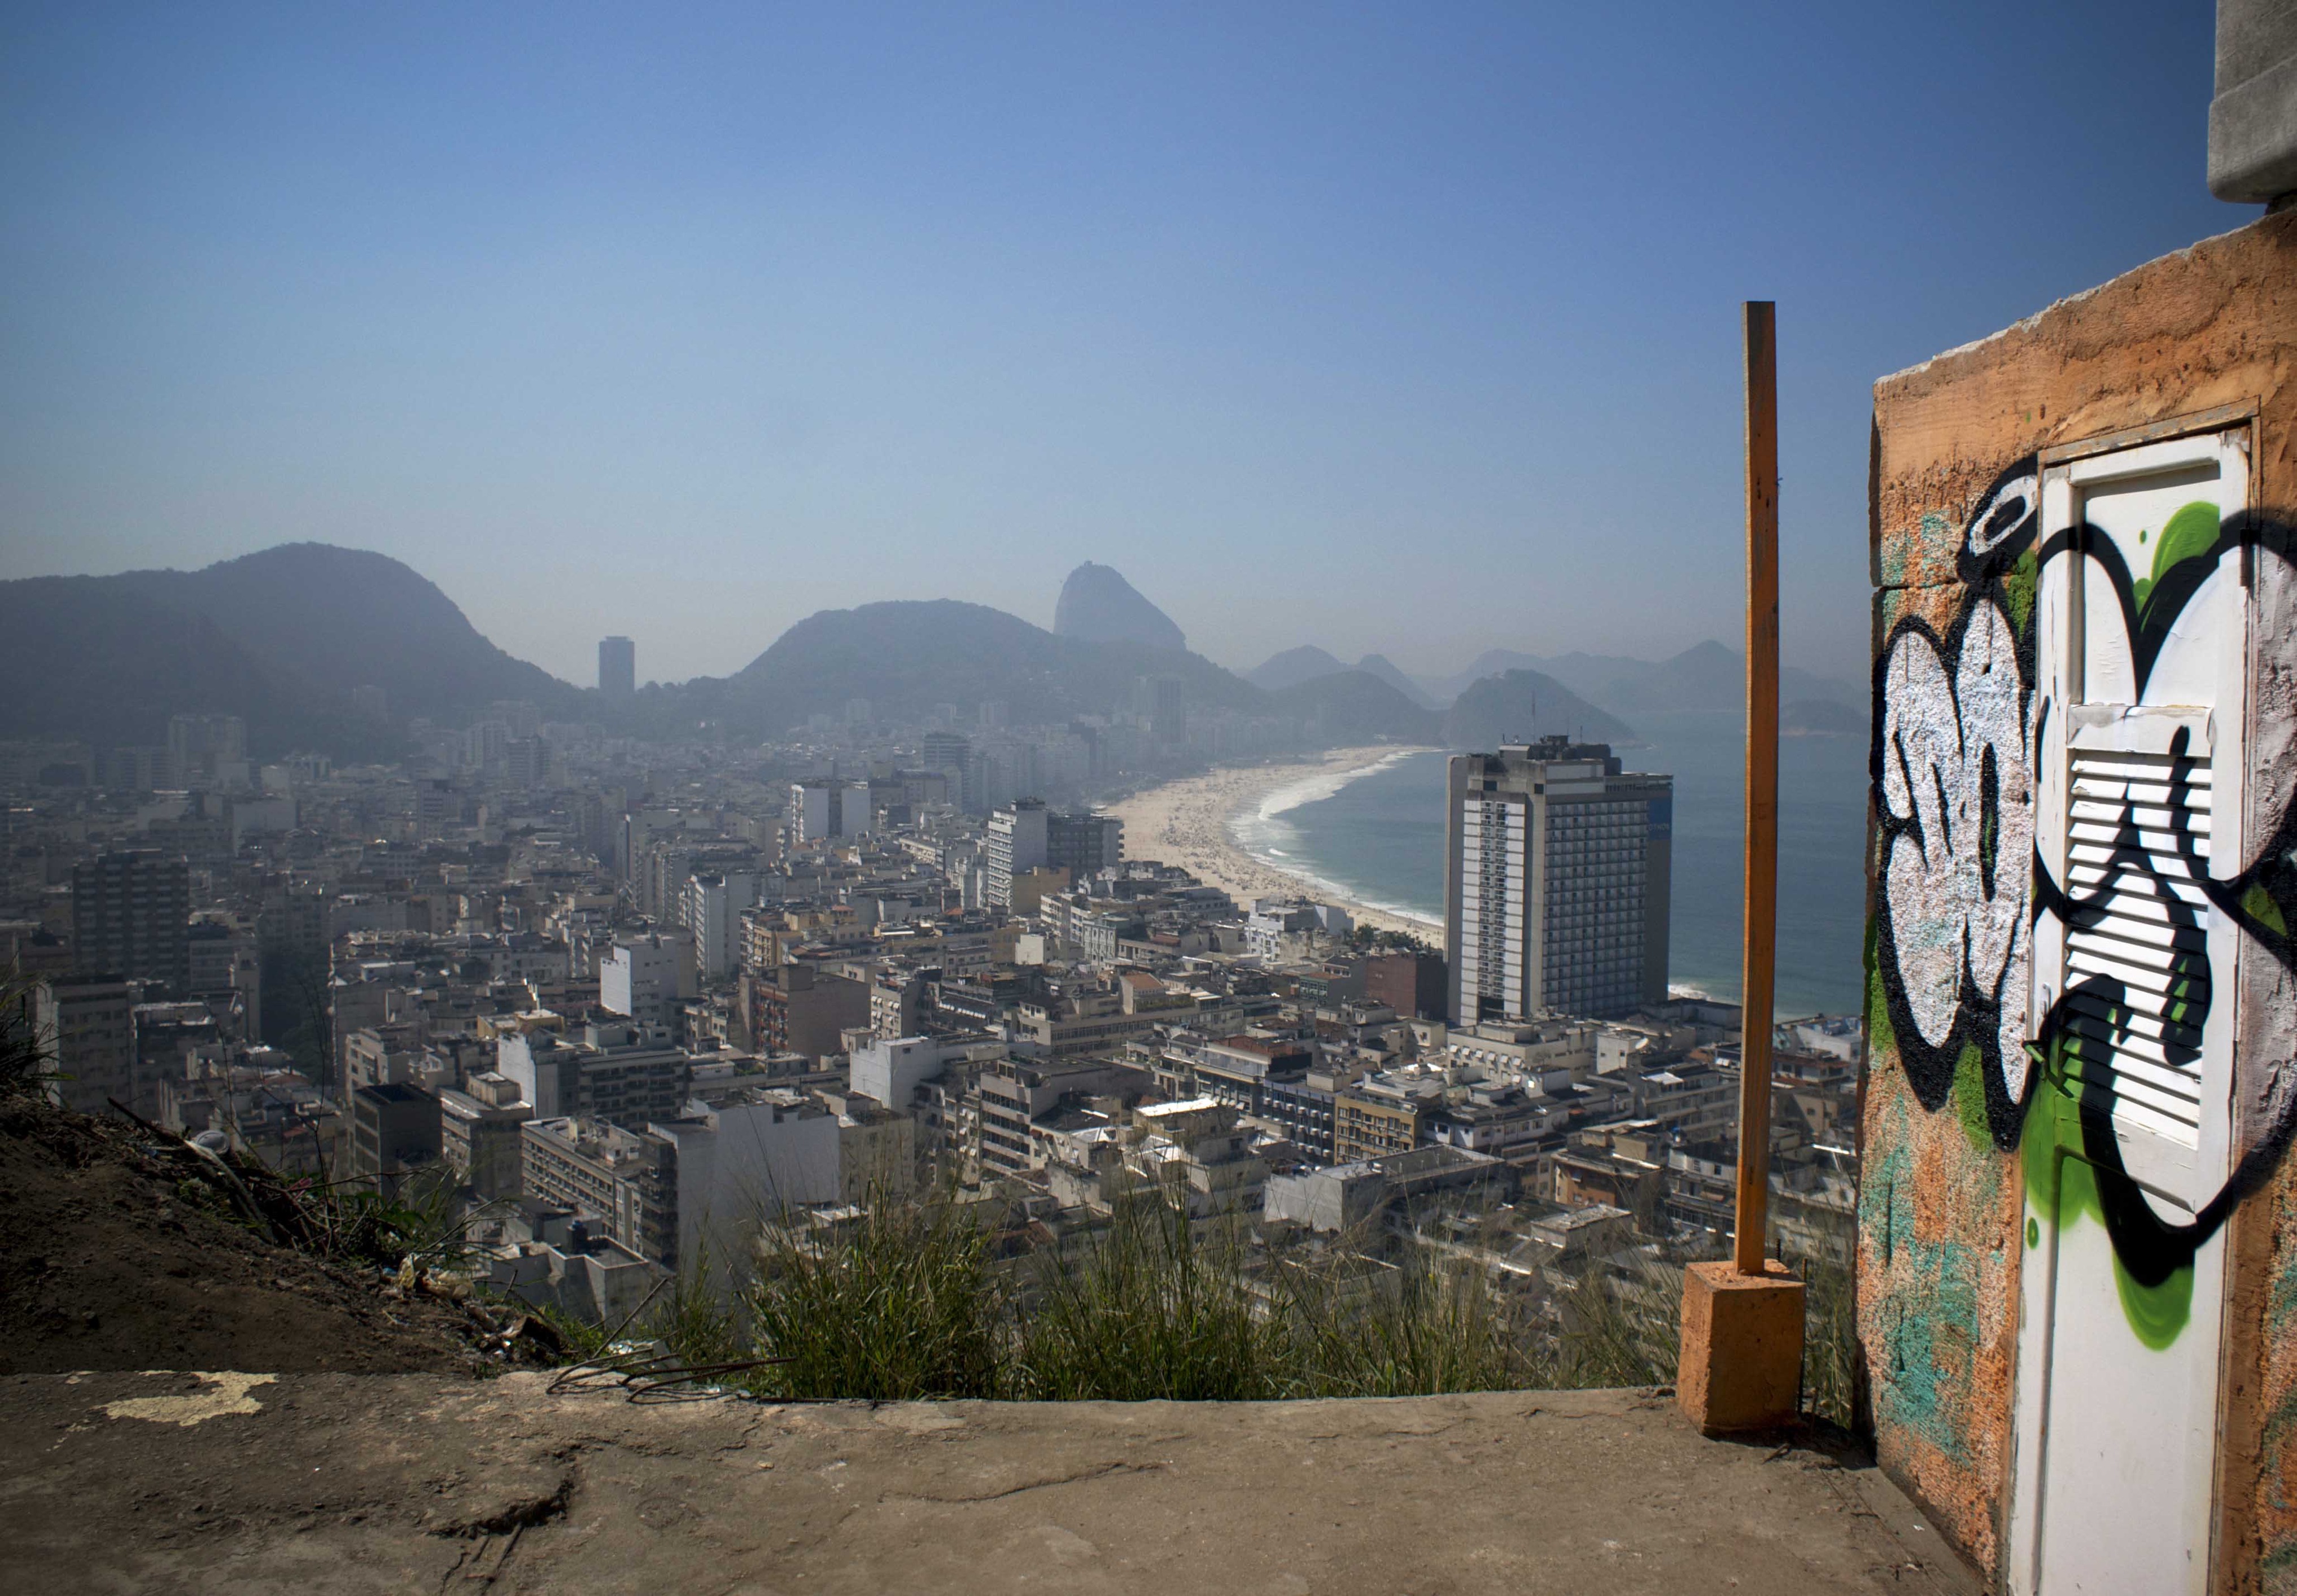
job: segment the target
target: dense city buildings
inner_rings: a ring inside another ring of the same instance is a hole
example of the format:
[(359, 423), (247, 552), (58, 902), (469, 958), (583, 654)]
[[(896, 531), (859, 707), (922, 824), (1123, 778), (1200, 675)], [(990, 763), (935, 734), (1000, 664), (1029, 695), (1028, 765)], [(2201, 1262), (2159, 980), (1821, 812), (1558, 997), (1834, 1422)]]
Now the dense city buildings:
[(245, 722), (236, 715), (177, 714), (169, 720), (164, 767), (158, 776), (166, 786), (177, 788), (201, 786), (231, 790), (250, 785)]
[[(1198, 1223), (1248, 1222), (1277, 1252), (1395, 1262), (1425, 1247), (1535, 1284), (1563, 1261), (1627, 1271), (1713, 1247), (1729, 1225), (1736, 1012), (1665, 992), (1667, 778), (1625, 776), (1605, 748), (1545, 743), (1453, 761), (1453, 861), (1472, 860), (1449, 950), (1360, 925), (1347, 907), (1305, 894), (1242, 900), (1140, 850), (1096, 802), (1247, 731), (1159, 679), (1130, 679), (1113, 712), (1033, 727), (1009, 701), (938, 705), (924, 725), (848, 693), (782, 740), (748, 747), (646, 743), (507, 698), (475, 704), (461, 724), (389, 721), (407, 740), (396, 761), (363, 765), (247, 745), (229, 717), (185, 717), (150, 756), (30, 745), (7, 753), (12, 861), (0, 949), (55, 1043), (54, 1097), (95, 1112), (111, 1104), (292, 1171), (329, 1171), (406, 1199), (461, 1203), (498, 1287), (594, 1318), (709, 1256), (737, 1274), (765, 1231), (830, 1235), (873, 1204), (958, 1200), (994, 1219), (1012, 1255), (1097, 1234), (1131, 1193), (1162, 1192)], [(1859, 1037), (1856, 1020), (1781, 1029), (1774, 1189), (1782, 1234), (1809, 1256), (1842, 1255)], [(207, 785), (164, 787), (179, 765)]]
[(1560, 736), (1451, 759), (1446, 806), (1446, 957), (1451, 973), (1450, 1020), (1456, 1024), (1558, 1014), (1616, 1015), (1667, 1000), (1673, 794), (1670, 777), (1626, 773), (1607, 745), (1574, 744)]

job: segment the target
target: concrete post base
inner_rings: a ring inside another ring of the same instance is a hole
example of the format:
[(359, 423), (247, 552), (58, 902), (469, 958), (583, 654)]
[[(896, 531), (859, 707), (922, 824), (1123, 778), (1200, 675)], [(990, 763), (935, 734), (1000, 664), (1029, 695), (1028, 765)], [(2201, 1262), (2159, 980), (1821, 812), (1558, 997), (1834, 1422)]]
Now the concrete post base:
[(1798, 1411), (1805, 1320), (1805, 1286), (1775, 1260), (1766, 1260), (1764, 1277), (1741, 1276), (1732, 1261), (1693, 1263), (1685, 1270), (1677, 1401), (1684, 1412), (1707, 1434), (1716, 1435), (1774, 1427), (1793, 1421)]

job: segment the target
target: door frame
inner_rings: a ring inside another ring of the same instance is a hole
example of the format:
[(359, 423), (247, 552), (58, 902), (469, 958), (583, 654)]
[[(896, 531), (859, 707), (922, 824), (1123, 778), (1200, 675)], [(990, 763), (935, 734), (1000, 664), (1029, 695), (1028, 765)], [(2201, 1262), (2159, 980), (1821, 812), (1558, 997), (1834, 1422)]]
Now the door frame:
[[(2016, 1162), (2021, 1218), (2010, 1461), (2004, 1481), (2006, 1553), (2000, 1574), (2005, 1590), (2022, 1596), (2040, 1591), (2045, 1530), (2042, 1516), (2059, 1226), (2042, 1223), (2036, 1245), (2025, 1245), (2025, 1226), (2038, 1218), (2026, 1198), (2023, 1158)], [(2226, 516), (2256, 508), (2255, 437), (2259, 407), (2252, 401), (2213, 408), (2043, 449), (2037, 456), (2038, 546), (2069, 519), (2065, 499), (2077, 483), (2170, 468), (2179, 460), (2239, 458), (2240, 485), (2221, 500)], [(2235, 1226), (2216, 1237), (2219, 1260), (2212, 1305), (2218, 1329), (2211, 1368), (2213, 1449), (2209, 1501), (2186, 1505), (2207, 1525), (2207, 1588), (2217, 1589), (2223, 1563), (2223, 1509), (2227, 1497), (2227, 1403), (2237, 1331), (2231, 1312)], [(2237, 663), (2238, 684), (2218, 737), (2212, 771), (2234, 764), (2243, 797), (2232, 809), (2232, 836), (2220, 838), (2213, 823), (2211, 862), (2248, 858), (2247, 734), (2252, 714), (2251, 640), (2255, 600), (2249, 549), (2237, 554), (2241, 624), (2226, 654)], [(2069, 651), (2046, 649), (2044, 583), (2035, 595), (2033, 705), (2049, 699), (2063, 707)], [(2036, 847), (2059, 880), (2065, 879), (2065, 816), (2044, 811), (2040, 790), (2050, 753), (2037, 739), (2031, 756), (2037, 786)], [(2232, 1018), (2240, 996), (2238, 959), (2225, 974), (2229, 1084), (2236, 1094), (2240, 1084), (2239, 1029)], [(2030, 944), (2026, 1034), (2034, 1041), (2043, 1013), (2044, 950), (2038, 937)], [(2223, 1136), (2225, 1168), (2237, 1156), (2240, 1127), (2229, 1104)], [(2120, 454), (2143, 457), (2111, 472), (2083, 465)], [(2060, 591), (2082, 567), (2068, 565)], [(2029, 1092), (2043, 1090), (2038, 1070)]]

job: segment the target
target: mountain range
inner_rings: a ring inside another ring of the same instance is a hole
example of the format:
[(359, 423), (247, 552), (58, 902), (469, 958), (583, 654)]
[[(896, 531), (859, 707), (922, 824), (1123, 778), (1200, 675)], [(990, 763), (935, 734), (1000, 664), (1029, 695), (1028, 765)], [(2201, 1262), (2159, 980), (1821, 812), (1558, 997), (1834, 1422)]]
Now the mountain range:
[(817, 613), (794, 625), (741, 671), (705, 690), (704, 679), (671, 691), (715, 691), (729, 719), (769, 736), (854, 697), (868, 699), (877, 720), (924, 720), (938, 703), (954, 703), (968, 714), (984, 701), (1003, 701), (1016, 724), (1042, 724), (1129, 705), (1136, 679), (1151, 674), (1179, 677), (1190, 704), (1256, 712), (1266, 707), (1259, 691), (1211, 662), (1184, 650), (1132, 640), (1097, 640), (1050, 632), (992, 607), (945, 600), (880, 603)]
[[(501, 699), (535, 703), (544, 718), (597, 720), (618, 731), (674, 736), (704, 727), (763, 738), (866, 698), (880, 720), (923, 720), (940, 703), (1005, 703), (1017, 723), (1040, 723), (1129, 706), (1139, 677), (1178, 676), (1191, 705), (1280, 713), (1264, 692), (1181, 646), (1179, 629), (1107, 566), (1083, 566), (1064, 592), (1065, 636), (985, 606), (949, 601), (876, 604), (817, 613), (795, 624), (733, 676), (648, 686), (622, 703), (565, 682), (494, 646), (439, 588), (399, 561), (369, 552), (307, 543), (284, 546), (202, 569), (0, 581), (0, 737), (80, 740), (100, 746), (159, 745), (174, 713), (237, 713), (246, 721), (251, 751), (261, 757), (305, 747), (346, 758), (395, 758), (414, 716), (460, 727)], [(352, 712), (352, 688), (381, 687), (389, 712), (383, 720)]]
[(1089, 642), (1130, 643), (1177, 653), (1186, 652), (1185, 638), (1181, 629), (1114, 569), (1087, 561), (1070, 572), (1057, 602), (1053, 631), (1058, 637)]
[[(1549, 658), (1503, 649), (1487, 649), (1461, 671), (1444, 678), (1411, 679), (1376, 654), (1351, 668), (1321, 648), (1309, 646), (1285, 650), (1246, 674), (1246, 679), (1264, 687), (1290, 686), (1354, 669), (1383, 674), (1423, 705), (1440, 709), (1455, 704), (1477, 685), (1512, 672), (1530, 672), (1616, 721), (1637, 715), (1681, 712), (1738, 712), (1742, 704), (1744, 656), (1710, 639), (1660, 662), (1576, 652)], [(1781, 670), (1781, 696), (1788, 704), (1805, 706), (1802, 718), (1809, 730), (1841, 730), (1852, 717), (1862, 730), (1869, 696), (1865, 687), (1788, 667)]]
[[(394, 757), (414, 716), (459, 727), (500, 699), (533, 702), (547, 719), (586, 719), (632, 735), (686, 736), (705, 727), (738, 737), (768, 738), (861, 698), (879, 720), (924, 720), (940, 705), (1002, 702), (1017, 724), (1041, 724), (1129, 707), (1139, 678), (1176, 676), (1190, 705), (1298, 720), (1333, 743), (1384, 738), (1463, 747), (1553, 733), (1632, 743), (1635, 713), (1738, 708), (1740, 656), (1711, 641), (1659, 662), (1574, 653), (1552, 659), (1490, 650), (1457, 678), (1417, 681), (1377, 654), (1349, 666), (1319, 647), (1289, 649), (1241, 678), (1182, 646), (1181, 630), (1112, 568), (1088, 563), (1070, 573), (1050, 631), (994, 608), (953, 601), (894, 602), (821, 612), (795, 623), (734, 675), (649, 686), (617, 703), (497, 648), (436, 586), (401, 563), (378, 554), (301, 542), (193, 571), (0, 580), (0, 738), (60, 738), (105, 745), (160, 744), (171, 714), (235, 712), (247, 720), (251, 753), (263, 756), (306, 747), (347, 758)], [(1842, 684), (1787, 671), (1788, 729), (1844, 732), (1863, 725), (1864, 695)], [(352, 688), (383, 688), (389, 713), (383, 720), (352, 712)]]
[(1371, 675), (1388, 683), (1411, 702), (1428, 709), (1440, 709), (1448, 699), (1440, 701), (1383, 655), (1370, 653), (1351, 667), (1320, 647), (1306, 646), (1280, 653), (1253, 670), (1244, 673), (1245, 679), (1268, 691), (1276, 692), (1318, 679), (1354, 671)]
[(70, 738), (102, 745), (161, 744), (172, 713), (236, 712), (247, 721), (251, 746), (267, 753), (307, 746), (352, 754), (382, 753), (395, 745), (385, 727), (350, 712), (351, 687), (383, 687), (393, 720), (423, 715), (450, 721), (500, 698), (534, 701), (547, 715), (572, 713), (580, 692), (490, 644), (438, 588), (400, 563), (380, 555), (308, 543), (286, 545), (193, 572), (143, 571), (101, 577), (49, 577), (0, 582), (0, 677), (11, 688), (0, 701), (0, 736)]

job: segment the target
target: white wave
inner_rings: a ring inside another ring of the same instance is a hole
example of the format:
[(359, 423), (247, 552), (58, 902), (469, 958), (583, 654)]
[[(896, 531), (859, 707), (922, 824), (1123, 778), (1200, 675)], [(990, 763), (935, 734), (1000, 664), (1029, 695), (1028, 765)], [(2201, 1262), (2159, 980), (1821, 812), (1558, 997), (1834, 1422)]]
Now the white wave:
[(1338, 902), (1441, 930), (1444, 922), (1420, 909), (1364, 896), (1360, 888), (1305, 869), (1294, 858), (1299, 844), (1299, 832), (1282, 816), (1303, 806), (1335, 796), (1349, 784), (1414, 756), (1440, 751), (1413, 748), (1398, 750), (1368, 764), (1343, 771), (1322, 771), (1269, 791), (1256, 803), (1230, 815), (1225, 826), (1231, 840), (1250, 857)]

